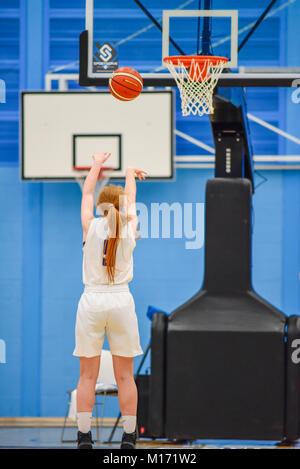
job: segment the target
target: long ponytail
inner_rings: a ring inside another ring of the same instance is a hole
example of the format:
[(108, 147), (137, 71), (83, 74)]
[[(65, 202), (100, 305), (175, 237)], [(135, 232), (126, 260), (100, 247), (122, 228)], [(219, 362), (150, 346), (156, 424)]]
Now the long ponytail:
[(104, 214), (107, 218), (108, 223), (109, 235), (106, 246), (106, 256), (105, 256), (107, 272), (109, 283), (113, 283), (114, 282), (116, 266), (116, 254), (118, 243), (119, 243), (121, 230), (127, 219), (119, 210), (120, 204), (120, 200), (124, 194), (124, 189), (120, 186), (112, 185), (108, 185), (100, 192), (97, 203), (102, 209)]
[(107, 214), (108, 225), (109, 231), (109, 235), (106, 252), (106, 262), (108, 278), (110, 283), (114, 282), (115, 273), (116, 255), (117, 246), (120, 238), (120, 214), (118, 210), (113, 205), (109, 210)]

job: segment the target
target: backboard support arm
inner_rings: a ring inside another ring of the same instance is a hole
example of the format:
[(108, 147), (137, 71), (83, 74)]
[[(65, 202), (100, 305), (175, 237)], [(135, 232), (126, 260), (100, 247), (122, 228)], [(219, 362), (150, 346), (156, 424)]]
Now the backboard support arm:
[(238, 48), (238, 52), (240, 52), (240, 51), (252, 35), (255, 31), (259, 25), (264, 19), (272, 7), (273, 7), (277, 0), (272, 0), (271, 2), (258, 19), (254, 25), (248, 33), (241, 43)]
[[(146, 15), (152, 22), (160, 31), (162, 34), (162, 27), (146, 8), (139, 0), (134, 0), (135, 2)], [(180, 48), (176, 42), (169, 36), (169, 39), (172, 44), (180, 54), (181, 55), (185, 55), (184, 51)]]
[[(212, 55), (211, 40), (211, 19), (208, 17), (204, 17), (203, 21), (202, 42), (202, 55)], [(204, 10), (211, 10), (212, 2), (212, 0), (204, 0)]]

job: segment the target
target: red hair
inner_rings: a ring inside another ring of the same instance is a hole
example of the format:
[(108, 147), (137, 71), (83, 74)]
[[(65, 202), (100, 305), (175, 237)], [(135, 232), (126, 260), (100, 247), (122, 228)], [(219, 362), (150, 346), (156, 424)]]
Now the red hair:
[[(97, 204), (101, 208), (102, 203), (104, 208), (103, 210), (104, 216), (107, 216), (109, 231), (109, 235), (106, 252), (106, 263), (108, 278), (110, 283), (114, 282), (115, 273), (116, 253), (117, 248), (120, 237), (120, 232), (122, 224), (125, 222), (125, 217), (120, 212), (120, 205), (125, 194), (123, 187), (111, 184), (102, 189), (98, 197)], [(111, 204), (110, 207), (105, 207), (105, 204)]]

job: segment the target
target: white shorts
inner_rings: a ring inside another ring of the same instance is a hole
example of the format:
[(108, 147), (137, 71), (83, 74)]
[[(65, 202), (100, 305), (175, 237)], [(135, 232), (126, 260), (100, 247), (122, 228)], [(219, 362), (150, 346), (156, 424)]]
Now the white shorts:
[(77, 312), (75, 333), (76, 341), (75, 349), (72, 355), (83, 357), (91, 357), (100, 355), (103, 345), (106, 330), (111, 353), (118, 356), (133, 357), (144, 353), (140, 345), (139, 333), (134, 301), (127, 285), (101, 285), (94, 287), (86, 287), (80, 299)]

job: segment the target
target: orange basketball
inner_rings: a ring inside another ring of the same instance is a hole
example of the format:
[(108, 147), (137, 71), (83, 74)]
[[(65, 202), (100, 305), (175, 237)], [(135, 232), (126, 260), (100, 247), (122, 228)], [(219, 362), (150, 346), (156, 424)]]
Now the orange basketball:
[(129, 101), (134, 99), (139, 96), (143, 88), (143, 80), (140, 74), (136, 70), (129, 67), (121, 67), (115, 71), (109, 80), (109, 88), (112, 95), (116, 98), (122, 101)]

